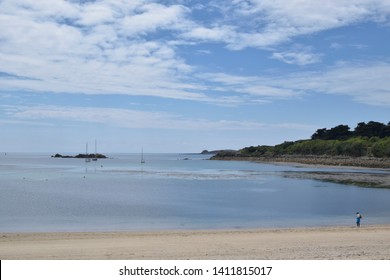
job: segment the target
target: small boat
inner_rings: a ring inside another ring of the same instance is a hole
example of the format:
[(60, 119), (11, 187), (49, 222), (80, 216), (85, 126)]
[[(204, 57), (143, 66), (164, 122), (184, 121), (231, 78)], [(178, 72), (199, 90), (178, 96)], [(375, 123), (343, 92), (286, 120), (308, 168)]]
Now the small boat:
[(141, 164), (144, 164), (145, 162), (145, 160), (143, 154), (143, 149), (142, 147), (141, 156)]

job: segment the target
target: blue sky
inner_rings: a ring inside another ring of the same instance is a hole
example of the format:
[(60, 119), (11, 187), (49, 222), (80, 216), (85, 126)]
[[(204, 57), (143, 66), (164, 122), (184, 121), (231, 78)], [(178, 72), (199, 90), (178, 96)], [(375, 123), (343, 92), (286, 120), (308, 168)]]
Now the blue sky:
[(83, 152), (86, 142), (98, 141), (99, 149), (103, 153), (126, 152), (139, 152), (143, 146), (144, 152), (199, 152), (205, 149), (237, 149), (252, 145), (272, 145), (287, 141), (310, 138), (317, 128), (330, 128), (339, 124), (347, 124), (353, 129), (358, 122), (372, 120), (386, 123), (390, 121), (390, 2), (386, 0), (326, 0), (322, 1), (294, 0), (173, 1), (123, 0), (80, 1), (72, 0), (1, 0), (0, 6), (0, 150), (7, 152)]

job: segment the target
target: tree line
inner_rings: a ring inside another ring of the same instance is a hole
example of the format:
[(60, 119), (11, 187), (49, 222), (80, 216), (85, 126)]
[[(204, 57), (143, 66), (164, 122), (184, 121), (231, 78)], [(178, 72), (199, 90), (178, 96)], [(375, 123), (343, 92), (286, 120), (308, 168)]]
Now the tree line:
[(341, 156), (360, 157), (364, 156), (371, 157), (386, 158), (390, 157), (390, 121), (387, 125), (377, 122), (371, 121), (367, 123), (362, 122), (357, 124), (356, 128), (352, 132), (347, 125), (339, 125), (330, 129), (319, 129), (312, 135), (311, 139), (294, 141), (289, 141), (273, 146), (260, 145), (247, 147), (234, 152), (230, 151), (216, 154), (221, 157), (268, 157), (286, 155), (302, 155)]
[(318, 130), (312, 135), (311, 140), (345, 140), (354, 137), (377, 137), (381, 138), (390, 137), (390, 121), (387, 125), (379, 122), (371, 121), (367, 123), (363, 122), (358, 123), (355, 129), (351, 131), (349, 125), (339, 125), (330, 129), (323, 128)]

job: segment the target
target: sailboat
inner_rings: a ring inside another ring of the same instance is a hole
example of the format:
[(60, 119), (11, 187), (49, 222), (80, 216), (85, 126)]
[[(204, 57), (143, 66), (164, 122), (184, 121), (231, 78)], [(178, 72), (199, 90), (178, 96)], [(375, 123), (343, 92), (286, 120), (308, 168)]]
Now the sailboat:
[(95, 151), (94, 158), (92, 158), (92, 161), (97, 161), (98, 160), (97, 157), (97, 143), (95, 139)]
[(92, 160), (89, 158), (88, 149), (88, 141), (86, 144), (86, 155), (85, 162), (89, 162)]
[(143, 149), (142, 147), (141, 156), (141, 164), (144, 164), (145, 162), (143, 154)]

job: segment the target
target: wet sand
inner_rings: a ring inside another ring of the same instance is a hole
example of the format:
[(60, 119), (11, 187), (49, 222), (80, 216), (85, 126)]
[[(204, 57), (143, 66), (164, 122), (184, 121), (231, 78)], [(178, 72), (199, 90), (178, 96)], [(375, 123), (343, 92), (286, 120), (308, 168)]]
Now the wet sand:
[(63, 259), (67, 260), (98, 259), (102, 260), (117, 259), (147, 259), (152, 260), (161, 259), (170, 260), (177, 259), (181, 260), (192, 259), (198, 260), (217, 259), (258, 259), (289, 260), (334, 259), (351, 260), (364, 259), (368, 260), (381, 259), (390, 260), (390, 225), (379, 225), (375, 226), (365, 226), (359, 229), (352, 227), (295, 228), (291, 229), (257, 229), (235, 230), (179, 231), (144, 232), (95, 232), (73, 233), (0, 233), (0, 259), (4, 260), (21, 259)]
[[(281, 156), (277, 157), (231, 157), (213, 158), (217, 160), (227, 160), (248, 161), (278, 165), (289, 165), (299, 167), (318, 168), (318, 171), (292, 171), (280, 172), (281, 176), (289, 178), (306, 179), (310, 179), (365, 187), (386, 188), (390, 188), (390, 159), (386, 158), (382, 159), (374, 158), (361, 158), (339, 157), (326, 157), (304, 156)], [(328, 172), (323, 169), (337, 169), (337, 172)], [(344, 169), (356, 170), (356, 172), (346, 171)]]
[(307, 179), (317, 180), (344, 184), (353, 185), (365, 187), (386, 188), (390, 189), (390, 173), (379, 173), (357, 172), (343, 172), (341, 168), (340, 171), (334, 172), (319, 171), (301, 172), (290, 171), (286, 172), (282, 172), (281, 175), (288, 178)]

